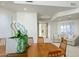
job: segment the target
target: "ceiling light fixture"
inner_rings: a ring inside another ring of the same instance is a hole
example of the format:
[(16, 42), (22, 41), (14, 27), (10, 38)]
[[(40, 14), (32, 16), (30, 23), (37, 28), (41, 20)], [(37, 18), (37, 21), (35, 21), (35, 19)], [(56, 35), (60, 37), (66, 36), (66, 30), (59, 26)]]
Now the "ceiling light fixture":
[(45, 16), (40, 16), (40, 18), (50, 18), (50, 16), (49, 16), (43, 15)]
[(70, 3), (71, 6), (76, 6), (76, 3)]
[(19, 4), (24, 4), (29, 3), (33, 3), (35, 1), (14, 1), (14, 3)]
[(32, 3), (34, 1), (24, 1), (27, 2)]
[(26, 9), (28, 8), (24, 8), (24, 11), (28, 10)]
[(72, 16), (67, 16), (70, 17)]
[(60, 20), (62, 19), (57, 19)]

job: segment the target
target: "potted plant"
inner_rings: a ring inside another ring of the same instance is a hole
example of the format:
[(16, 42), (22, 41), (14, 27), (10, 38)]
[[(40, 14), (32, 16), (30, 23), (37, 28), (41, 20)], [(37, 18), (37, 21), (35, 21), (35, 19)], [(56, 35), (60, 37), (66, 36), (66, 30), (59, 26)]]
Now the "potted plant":
[(27, 51), (28, 47), (29, 47), (28, 42), (28, 38), (27, 31), (23, 25), (16, 21), (17, 22), (13, 22), (11, 25), (13, 30), (15, 34), (14, 33), (14, 37), (10, 37), (14, 39), (17, 38), (18, 39), (17, 42), (18, 40), (17, 51), (16, 52), (18, 53), (22, 53), (26, 51)]
[(17, 53), (22, 53), (26, 52), (29, 46), (28, 43), (28, 35), (24, 35), (23, 32), (22, 34), (20, 30), (17, 30), (17, 32), (15, 36), (17, 39), (18, 37), (18, 42), (17, 49)]

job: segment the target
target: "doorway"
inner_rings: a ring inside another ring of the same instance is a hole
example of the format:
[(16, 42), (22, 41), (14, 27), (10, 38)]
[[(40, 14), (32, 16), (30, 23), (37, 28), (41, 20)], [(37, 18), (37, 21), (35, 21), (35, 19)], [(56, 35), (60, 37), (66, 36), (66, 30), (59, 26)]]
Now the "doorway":
[(39, 36), (41, 36), (45, 38), (48, 38), (48, 23), (39, 23)]

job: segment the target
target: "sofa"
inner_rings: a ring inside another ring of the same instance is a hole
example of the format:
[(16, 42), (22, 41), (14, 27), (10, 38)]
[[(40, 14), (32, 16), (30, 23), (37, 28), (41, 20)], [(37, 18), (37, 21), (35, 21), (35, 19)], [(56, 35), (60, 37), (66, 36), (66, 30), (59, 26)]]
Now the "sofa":
[(73, 36), (67, 39), (69, 45), (76, 46), (77, 44), (77, 40), (79, 43), (78, 39), (79, 41), (78, 36), (79, 35), (73, 35)]
[(61, 42), (61, 37), (63, 37), (67, 40), (67, 44), (69, 45), (76, 46), (74, 45), (79, 45), (79, 36), (75, 34), (76, 35), (72, 35), (68, 37), (68, 36), (64, 34), (62, 35), (54, 34), (53, 37), (53, 42), (57, 43)]

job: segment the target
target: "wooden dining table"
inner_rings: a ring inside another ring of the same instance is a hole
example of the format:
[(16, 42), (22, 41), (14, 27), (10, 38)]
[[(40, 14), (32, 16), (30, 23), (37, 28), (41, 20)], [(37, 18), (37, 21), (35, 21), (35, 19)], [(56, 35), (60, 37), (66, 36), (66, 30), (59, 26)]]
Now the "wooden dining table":
[(61, 56), (62, 56), (64, 52), (63, 51), (63, 50), (59, 48), (55, 45), (50, 43), (35, 43), (33, 44), (29, 47), (27, 52), (23, 53), (24, 54), (11, 53), (6, 56), (11, 57), (47, 57), (49, 52), (49, 51), (53, 51), (60, 50), (61, 52)]

